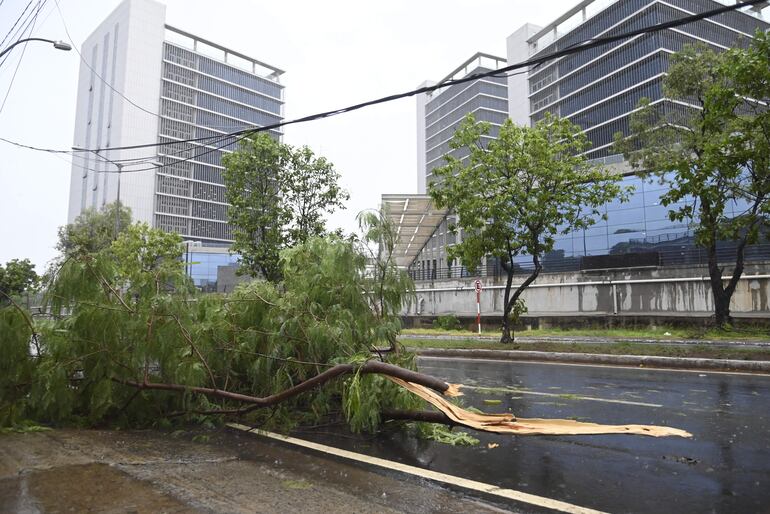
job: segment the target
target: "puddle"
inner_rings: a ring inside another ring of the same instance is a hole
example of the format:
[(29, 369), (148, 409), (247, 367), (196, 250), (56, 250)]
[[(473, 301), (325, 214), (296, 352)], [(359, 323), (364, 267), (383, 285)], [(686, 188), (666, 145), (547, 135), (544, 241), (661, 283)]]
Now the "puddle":
[(173, 497), (159, 491), (146, 482), (134, 479), (122, 471), (104, 464), (88, 464), (84, 465), (61, 466), (50, 469), (24, 472), (17, 477), (0, 481), (0, 512), (12, 512), (22, 514), (48, 514), (68, 512), (91, 513), (151, 513), (162, 512), (173, 513), (190, 512), (190, 506), (182, 503)]

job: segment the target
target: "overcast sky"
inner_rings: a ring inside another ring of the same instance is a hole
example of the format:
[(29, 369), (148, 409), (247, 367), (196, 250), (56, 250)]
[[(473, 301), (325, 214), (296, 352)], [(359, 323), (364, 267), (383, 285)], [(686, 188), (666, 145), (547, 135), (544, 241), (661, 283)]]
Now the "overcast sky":
[[(341, 1), (284, 0), (267, 2), (240, 0), (167, 0), (167, 23), (286, 70), (281, 80), (286, 86), (285, 117), (293, 118), (415, 88), (426, 79), (439, 80), (478, 50), (505, 57), (505, 38), (525, 22), (546, 25), (578, 0), (435, 0)], [(361, 209), (377, 208), (381, 193), (416, 193), (415, 99), (409, 98), (316, 122), (286, 127), (285, 143), (307, 145), (334, 163), (351, 195), (347, 210), (332, 216), (330, 226), (353, 230), (355, 216)], [(40, 271), (55, 254), (56, 228), (66, 222), (71, 165), (55, 156), (12, 147), (0, 141), (0, 264), (14, 258), (30, 258)], [(77, 76), (80, 63), (77, 53), (58, 51), (43, 43), (28, 44), (0, 119), (0, 137), (43, 147), (68, 149), (72, 146)], [(79, 45), (120, 1), (116, 0), (59, 0), (74, 43)], [(40, 16), (34, 35), (52, 39), (67, 39), (53, 0), (49, 1)], [(0, 37), (4, 36), (29, 0), (5, 0), (0, 7)], [(0, 104), (22, 52), (19, 45), (0, 69)]]

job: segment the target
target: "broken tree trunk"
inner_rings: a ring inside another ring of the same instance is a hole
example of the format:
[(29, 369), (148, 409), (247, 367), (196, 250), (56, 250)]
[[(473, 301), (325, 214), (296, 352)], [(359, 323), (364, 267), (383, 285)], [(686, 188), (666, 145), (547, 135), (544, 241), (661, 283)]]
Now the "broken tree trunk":
[(632, 434), (659, 437), (671, 436), (692, 437), (690, 433), (680, 429), (660, 426), (646, 425), (606, 425), (569, 420), (551, 419), (527, 419), (517, 418), (512, 414), (481, 414), (469, 411), (453, 404), (434, 391), (419, 384), (413, 383), (391, 376), (386, 376), (390, 380), (422, 398), (438, 409), (450, 420), (456, 424), (482, 431), (504, 434), (529, 435), (586, 435), (609, 434)]
[(517, 419), (512, 413), (488, 414), (472, 412), (449, 402), (446, 398), (460, 395), (460, 385), (450, 384), (434, 377), (378, 361), (369, 361), (361, 365), (341, 364), (334, 366), (320, 374), (284, 391), (265, 397), (257, 397), (218, 389), (171, 384), (133, 381), (114, 379), (118, 383), (139, 389), (190, 392), (251, 404), (241, 409), (210, 411), (210, 414), (242, 414), (258, 408), (272, 406), (327, 382), (342, 375), (352, 373), (378, 373), (423, 399), (438, 409), (440, 413), (397, 411), (383, 414), (389, 419), (408, 419), (464, 426), (481, 431), (525, 435), (576, 435), (625, 433), (658, 437), (665, 436), (692, 437), (687, 431), (668, 427), (639, 425), (604, 425), (567, 420)]

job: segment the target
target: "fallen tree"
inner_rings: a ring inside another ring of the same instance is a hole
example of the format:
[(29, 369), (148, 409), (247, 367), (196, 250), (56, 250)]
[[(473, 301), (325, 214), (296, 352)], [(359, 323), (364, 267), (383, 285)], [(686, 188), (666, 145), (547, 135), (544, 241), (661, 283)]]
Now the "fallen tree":
[[(643, 433), (647, 435), (687, 435), (680, 432), (617, 427), (548, 425), (532, 420), (516, 420), (511, 414), (481, 415), (465, 410), (447, 399), (459, 394), (459, 387), (416, 371), (412, 353), (392, 351), (376, 360), (374, 347), (394, 341), (399, 325), (396, 309), (374, 311), (366, 292), (371, 290), (365, 258), (353, 242), (334, 237), (313, 239), (282, 254), (283, 282), (278, 285), (258, 280), (244, 285), (228, 296), (197, 294), (183, 270), (179, 237), (135, 224), (125, 230), (107, 250), (68, 257), (47, 281), (45, 316), (33, 316), (14, 301), (0, 311), (0, 427), (30, 422), (54, 425), (167, 426), (178, 423), (210, 423), (227, 416), (255, 426), (286, 431), (297, 425), (317, 423), (331, 416), (344, 417), (352, 431), (376, 431), (384, 420), (395, 419), (456, 425), (498, 433)], [(397, 306), (400, 300), (390, 295), (389, 306)], [(439, 410), (425, 413), (425, 402)]]

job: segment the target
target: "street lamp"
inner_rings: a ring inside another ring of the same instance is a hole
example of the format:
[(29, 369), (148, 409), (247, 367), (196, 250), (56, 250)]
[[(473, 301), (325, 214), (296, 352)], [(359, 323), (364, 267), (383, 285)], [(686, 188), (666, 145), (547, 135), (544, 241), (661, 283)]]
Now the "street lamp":
[(56, 41), (42, 38), (26, 38), (17, 41), (13, 44), (8, 47), (0, 53), (0, 58), (13, 49), (17, 45), (31, 41), (40, 41), (49, 43), (53, 44), (54, 48), (59, 50), (68, 51), (72, 49), (71, 45), (65, 42), (60, 40)]

